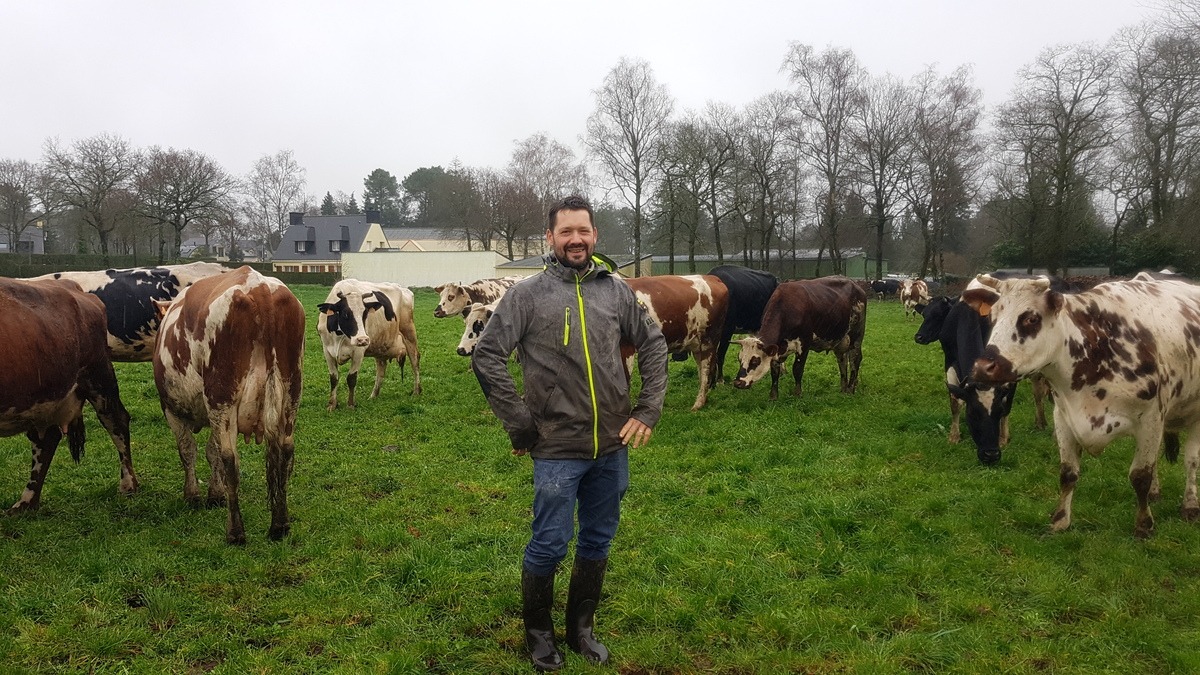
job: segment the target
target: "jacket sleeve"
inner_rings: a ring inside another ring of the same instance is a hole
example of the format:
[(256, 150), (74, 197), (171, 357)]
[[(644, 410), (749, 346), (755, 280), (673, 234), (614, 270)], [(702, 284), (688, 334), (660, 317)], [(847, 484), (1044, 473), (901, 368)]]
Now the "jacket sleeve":
[(523, 303), (517, 301), (516, 295), (510, 291), (502, 298), (475, 348), (472, 358), (472, 368), (491, 409), (503, 425), (510, 438), (513, 449), (528, 449), (533, 447), (538, 437), (537, 429), (529, 409), (522, 397), (517, 392), (514, 381), (508, 369), (508, 359), (520, 340), (526, 320)]
[(636, 347), (639, 371), (642, 381), (642, 386), (631, 416), (653, 428), (660, 418), (667, 387), (667, 346), (659, 326), (639, 302), (631, 289), (622, 282), (625, 292), (625, 301), (622, 308), (621, 328), (623, 336)]

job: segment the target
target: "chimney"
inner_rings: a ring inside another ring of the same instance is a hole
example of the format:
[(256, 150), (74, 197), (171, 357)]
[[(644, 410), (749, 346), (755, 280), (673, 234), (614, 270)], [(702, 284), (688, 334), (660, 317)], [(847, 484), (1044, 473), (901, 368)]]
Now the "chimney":
[(301, 225), (303, 224), (304, 216), (305, 214), (302, 212), (289, 212), (289, 226)]
[(378, 209), (367, 209), (364, 211), (365, 215), (365, 222), (369, 224), (381, 224), (381, 211)]

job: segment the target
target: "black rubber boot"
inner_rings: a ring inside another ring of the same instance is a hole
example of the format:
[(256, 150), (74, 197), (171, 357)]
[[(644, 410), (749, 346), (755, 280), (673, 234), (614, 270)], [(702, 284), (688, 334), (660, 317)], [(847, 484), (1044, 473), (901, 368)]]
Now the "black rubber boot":
[(593, 633), (595, 611), (599, 602), (605, 574), (607, 559), (591, 560), (575, 557), (568, 594), (567, 613), (567, 642), (569, 647), (582, 655), (590, 662), (596, 664), (605, 664), (609, 658), (609, 650), (596, 639)]
[(525, 632), (525, 642), (535, 669), (542, 672), (559, 670), (564, 664), (563, 654), (556, 647), (554, 636), (554, 627), (551, 614), (554, 592), (554, 575), (538, 576), (522, 568), (523, 617)]

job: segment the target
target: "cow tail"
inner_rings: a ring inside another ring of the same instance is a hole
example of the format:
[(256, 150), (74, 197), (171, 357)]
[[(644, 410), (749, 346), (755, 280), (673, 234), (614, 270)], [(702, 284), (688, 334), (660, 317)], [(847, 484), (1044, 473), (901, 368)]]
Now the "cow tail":
[(84, 453), (85, 442), (86, 438), (85, 426), (82, 413), (69, 423), (67, 431), (68, 444), (73, 460), (77, 463), (79, 463)]
[(398, 364), (399, 370), (399, 374), (401, 381), (405, 381), (405, 373), (404, 369), (407, 357), (405, 352), (396, 358)]
[(1167, 459), (1171, 463), (1176, 463), (1178, 458), (1180, 446), (1179, 437), (1177, 433), (1166, 433), (1164, 437), (1164, 442), (1165, 446), (1164, 453)]

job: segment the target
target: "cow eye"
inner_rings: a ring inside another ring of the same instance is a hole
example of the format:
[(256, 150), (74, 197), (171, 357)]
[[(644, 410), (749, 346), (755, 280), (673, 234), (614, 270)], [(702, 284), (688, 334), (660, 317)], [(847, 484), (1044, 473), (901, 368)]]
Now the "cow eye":
[(1040, 326), (1042, 319), (1039, 314), (1031, 313), (1022, 317), (1021, 322), (1023, 328), (1030, 329), (1034, 329)]

